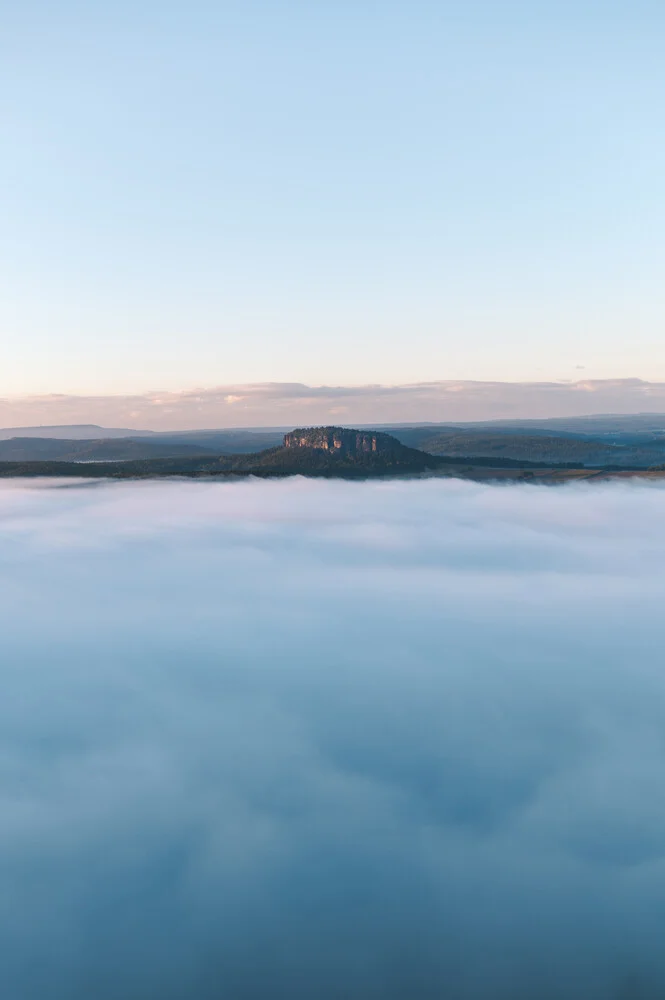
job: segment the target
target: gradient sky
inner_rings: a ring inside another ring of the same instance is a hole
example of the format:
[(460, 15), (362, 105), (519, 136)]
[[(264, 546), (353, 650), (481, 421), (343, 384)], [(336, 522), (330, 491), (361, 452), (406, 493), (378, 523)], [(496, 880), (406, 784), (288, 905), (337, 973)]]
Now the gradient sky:
[(635, 377), (665, 380), (663, 265), (664, 198), (665, 10), (661, 0), (624, 2), (457, 0), (352, 0), (222, 0), (10, 3), (4, 0), (0, 44), (0, 192), (0, 393), (119, 393), (265, 380), (326, 384), (454, 379), (522, 380)]

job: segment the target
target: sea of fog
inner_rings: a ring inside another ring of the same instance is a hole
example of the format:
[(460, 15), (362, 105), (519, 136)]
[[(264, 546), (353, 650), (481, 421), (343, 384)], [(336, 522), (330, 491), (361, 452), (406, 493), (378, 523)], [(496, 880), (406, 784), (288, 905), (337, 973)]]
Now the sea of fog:
[(355, 483), (293, 479), (274, 482), (93, 484), (5, 482), (0, 488), (0, 985), (9, 1000), (635, 1000), (665, 998), (665, 490), (652, 485), (486, 486), (449, 480)]

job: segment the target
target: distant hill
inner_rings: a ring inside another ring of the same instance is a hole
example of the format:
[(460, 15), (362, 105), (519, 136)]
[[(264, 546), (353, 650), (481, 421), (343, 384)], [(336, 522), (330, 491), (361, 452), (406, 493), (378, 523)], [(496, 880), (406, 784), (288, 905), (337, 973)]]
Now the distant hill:
[[(41, 462), (80, 463), (97, 463), (112, 462), (119, 464), (158, 459), (177, 459), (202, 458), (202, 468), (215, 456), (215, 471), (230, 471), (287, 469), (295, 471), (322, 470), (328, 467), (332, 470), (395, 468), (423, 469), (437, 465), (438, 461), (431, 456), (405, 446), (386, 433), (371, 433), (331, 427), (299, 430), (280, 437), (281, 443), (278, 447), (220, 456), (219, 450), (181, 440), (176, 436), (146, 438), (120, 438), (105, 440), (67, 440), (51, 438), (14, 438), (0, 442), (0, 462), (29, 463)], [(258, 436), (273, 442), (274, 434)], [(202, 439), (209, 442), (217, 439), (211, 434)]]
[(600, 439), (615, 435), (665, 436), (665, 413), (635, 413), (631, 414), (602, 414), (571, 417), (533, 418), (507, 418), (481, 421), (413, 422), (406, 424), (381, 424), (380, 429), (393, 434), (404, 432), (432, 433), (449, 429), (524, 434), (568, 435)]
[(5, 440), (16, 437), (27, 438), (33, 438), (77, 440), (91, 439), (96, 440), (122, 437), (123, 438), (138, 436), (144, 437), (153, 435), (151, 431), (140, 431), (123, 428), (105, 428), (98, 425), (83, 424), (85, 425), (48, 425), (33, 427), (24, 427), (4, 428), (0, 429), (0, 440)]
[(557, 434), (563, 432), (578, 433), (596, 437), (615, 434), (648, 434), (655, 433), (661, 435), (665, 433), (665, 413), (630, 413), (628, 414), (596, 414), (574, 417), (557, 417), (542, 419), (504, 419), (472, 424), (467, 423), (462, 426), (482, 427), (497, 429), (510, 429), (522, 432), (538, 429)]
[(121, 461), (167, 457), (182, 457), (211, 454), (208, 449), (193, 444), (149, 439), (116, 438), (97, 440), (68, 440), (56, 438), (44, 438), (19, 437), (0, 441), (0, 461), (26, 462), (43, 461), (58, 461), (79, 463), (97, 461)]
[(297, 429), (285, 435), (282, 447), (268, 450), (257, 455), (247, 456), (246, 461), (253, 467), (263, 469), (283, 469), (299, 473), (337, 474), (411, 472), (420, 472), (439, 467), (440, 462), (436, 457), (406, 446), (389, 434), (329, 426)]
[(508, 458), (513, 460), (558, 463), (574, 463), (598, 467), (610, 465), (637, 466), (647, 467), (665, 459), (665, 441), (653, 441), (619, 444), (588, 438), (531, 434), (520, 434), (482, 430), (456, 429), (433, 435), (423, 435), (418, 443), (419, 448), (434, 455), (455, 457), (464, 456), (491, 458)]
[[(552, 419), (544, 421), (502, 421), (457, 425), (436, 424), (384, 426), (380, 430), (367, 428), (354, 429), (334, 426), (302, 429), (285, 434), (278, 428), (259, 428), (158, 432), (132, 431), (85, 425), (44, 428), (11, 429), (0, 431), (0, 461), (124, 462), (204, 456), (233, 456), (238, 469), (242, 463), (239, 457), (277, 451), (276, 455), (255, 460), (259, 465), (271, 462), (290, 467), (306, 465), (321, 467), (321, 456), (311, 455), (308, 459), (280, 454), (280, 448), (292, 450), (297, 435), (310, 435), (306, 447), (344, 454), (335, 458), (335, 468), (358, 465), (352, 457), (352, 436), (369, 435), (378, 443), (389, 438), (382, 462), (394, 465), (407, 460), (404, 454), (398, 459), (394, 444), (450, 462), (472, 462), (480, 466), (491, 464), (506, 468), (519, 465), (554, 465), (594, 467), (648, 468), (665, 463), (665, 416), (657, 414)], [(338, 449), (332, 441), (335, 434), (341, 443)]]
[(574, 463), (598, 467), (617, 465), (629, 467), (648, 467), (656, 463), (665, 461), (665, 436), (655, 431), (602, 433), (596, 436), (568, 430), (555, 434), (536, 428), (519, 428), (490, 425), (472, 426), (433, 426), (418, 427), (391, 428), (391, 432), (405, 444), (438, 456), (509, 459), (517, 461), (556, 463)]
[[(158, 441), (168, 445), (172, 454), (183, 454), (182, 445), (191, 445), (208, 452), (223, 453), (236, 453), (255, 452), (280, 445), (283, 439), (284, 429), (276, 428), (202, 430), (162, 432), (116, 428), (106, 428), (95, 425), (63, 425), (0, 429), (0, 442), (16, 439), (40, 441), (51, 440), (70, 442), (77, 441), (88, 441), (97, 443), (110, 440), (137, 441), (151, 444)], [(125, 457), (132, 458), (135, 452), (128, 446)]]
[(117, 478), (185, 475), (192, 476), (239, 475), (276, 476), (299, 474), (305, 475), (351, 477), (424, 472), (438, 468), (445, 460), (408, 447), (386, 433), (354, 431), (337, 427), (300, 429), (286, 434), (280, 446), (249, 454), (155, 457), (116, 461), (88, 461), (84, 468), (81, 464), (81, 454), (91, 455), (105, 446), (108, 452), (116, 445), (126, 448), (127, 442), (94, 442), (94, 447), (72, 448), (72, 441), (66, 444), (76, 456), (75, 460), (0, 461), (0, 475), (100, 476)]
[(175, 445), (186, 443), (193, 444), (217, 453), (252, 453), (279, 446), (283, 443), (284, 428), (231, 429), (184, 431), (180, 432), (158, 432), (151, 438), (169, 442)]
[[(487, 478), (500, 472), (513, 478), (522, 478), (552, 469), (542, 463), (520, 462), (506, 458), (479, 458), (435, 456), (403, 444), (393, 436), (383, 432), (357, 430), (332, 426), (300, 429), (285, 434), (282, 445), (256, 453), (185, 455), (99, 461), (81, 459), (81, 454), (93, 454), (93, 448), (85, 450), (82, 443), (74, 452), (77, 460), (0, 461), (0, 476), (65, 476), (117, 478), (155, 478), (173, 476), (201, 477), (224, 476), (253, 476), (266, 477), (295, 475), (352, 478), (439, 473)], [(115, 445), (124, 447), (126, 442), (93, 443), (95, 448), (104, 444), (110, 449)], [(565, 470), (566, 466), (556, 466), (559, 471)]]

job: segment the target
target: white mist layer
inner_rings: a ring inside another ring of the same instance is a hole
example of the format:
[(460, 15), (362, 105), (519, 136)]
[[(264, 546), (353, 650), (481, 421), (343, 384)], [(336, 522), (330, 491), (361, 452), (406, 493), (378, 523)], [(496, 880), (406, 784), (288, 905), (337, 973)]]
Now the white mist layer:
[(22, 1000), (147, 1000), (151, 998), (442, 998), (449, 1000), (661, 997), (665, 986), (665, 702), (665, 491), (655, 486), (490, 487), (439, 480), (362, 483), (292, 481), (91, 485), (6, 483), (0, 487), (1, 664), (0, 971), (7, 995)]

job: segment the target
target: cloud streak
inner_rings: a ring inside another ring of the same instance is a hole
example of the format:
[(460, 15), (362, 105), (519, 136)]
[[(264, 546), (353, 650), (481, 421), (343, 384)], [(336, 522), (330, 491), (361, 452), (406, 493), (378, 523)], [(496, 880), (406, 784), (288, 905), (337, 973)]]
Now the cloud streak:
[(2, 816), (0, 839), (2, 976), (8, 995), (29, 999), (226, 997), (483, 999), (660, 997), (665, 986), (661, 920), (665, 879), (665, 683), (660, 656), (665, 576), (664, 492), (656, 486), (488, 487), (460, 482), (323, 483), (295, 479), (273, 483), (112, 485), (58, 488), (14, 482), (0, 489)]
[(439, 381), (407, 385), (309, 386), (298, 383), (278, 383), (233, 385), (176, 392), (154, 392), (131, 396), (82, 396), (60, 395), (0, 399), (0, 427), (20, 427), (34, 425), (90, 423), (153, 430), (170, 430), (221, 427), (282, 426), (335, 422), (348, 423), (433, 422), (485, 420), (499, 418), (540, 418), (608, 413), (665, 412), (665, 384), (634, 379), (565, 382), (515, 383), (458, 381)]

